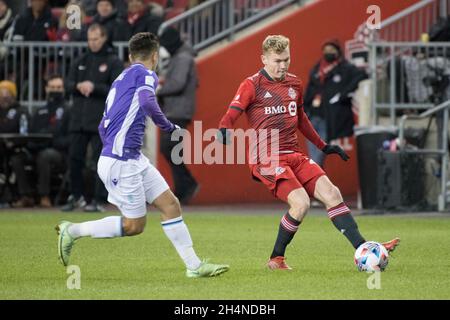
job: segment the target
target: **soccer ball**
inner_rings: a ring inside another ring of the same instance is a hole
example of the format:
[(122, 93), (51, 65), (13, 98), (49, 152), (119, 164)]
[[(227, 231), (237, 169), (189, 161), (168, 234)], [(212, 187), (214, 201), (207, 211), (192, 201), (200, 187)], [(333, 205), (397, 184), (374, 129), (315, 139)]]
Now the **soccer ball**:
[(383, 271), (387, 267), (388, 263), (389, 254), (385, 247), (381, 244), (377, 242), (371, 241), (367, 241), (358, 247), (355, 253), (354, 258), (355, 263), (359, 271), (368, 271), (366, 272)]

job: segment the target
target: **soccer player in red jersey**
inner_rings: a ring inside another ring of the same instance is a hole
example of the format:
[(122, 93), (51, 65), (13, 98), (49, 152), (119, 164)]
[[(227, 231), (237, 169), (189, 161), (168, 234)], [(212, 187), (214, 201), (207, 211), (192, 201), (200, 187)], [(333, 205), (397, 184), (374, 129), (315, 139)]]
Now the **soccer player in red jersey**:
[[(349, 157), (339, 146), (326, 144), (315, 131), (303, 109), (303, 89), (301, 80), (288, 72), (290, 61), (289, 39), (281, 35), (270, 35), (262, 43), (262, 61), (264, 68), (242, 82), (226, 113), (220, 121), (218, 138), (225, 144), (229, 144), (231, 139), (230, 129), (241, 114), (245, 113), (252, 129), (256, 130), (257, 139), (249, 146), (249, 159), (252, 176), (261, 182), (278, 198), (289, 204), (289, 211), (282, 217), (275, 245), (267, 265), (271, 269), (291, 269), (285, 262), (285, 251), (298, 229), (310, 206), (310, 197), (313, 197), (325, 204), (330, 219), (338, 230), (345, 235), (355, 249), (366, 241), (359, 232), (358, 227), (342, 197), (340, 191), (329, 179), (321, 168), (301, 151), (298, 143), (297, 128), (310, 141), (326, 154), (337, 154), (346, 162)], [(400, 242), (397, 238), (383, 244), (391, 252)]]

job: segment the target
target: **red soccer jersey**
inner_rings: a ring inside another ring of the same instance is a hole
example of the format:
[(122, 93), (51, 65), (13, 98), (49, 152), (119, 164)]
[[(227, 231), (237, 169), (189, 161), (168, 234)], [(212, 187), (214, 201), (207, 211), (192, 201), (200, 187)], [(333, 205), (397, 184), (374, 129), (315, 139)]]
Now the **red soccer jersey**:
[[(241, 84), (227, 112), (220, 122), (219, 128), (232, 128), (234, 123), (243, 111), (246, 113), (249, 124), (256, 131), (259, 137), (262, 129), (267, 129), (267, 140), (263, 139), (257, 139), (257, 145), (259, 152), (263, 152), (267, 149), (269, 155), (272, 148), (272, 144), (278, 143), (278, 153), (296, 152), (300, 152), (297, 133), (299, 128), (303, 135), (321, 149), (326, 146), (312, 126), (303, 109), (303, 87), (300, 79), (294, 75), (287, 73), (286, 77), (281, 81), (273, 81), (264, 69), (263, 69), (256, 74), (244, 80)], [(273, 129), (277, 130), (278, 134), (274, 134)]]

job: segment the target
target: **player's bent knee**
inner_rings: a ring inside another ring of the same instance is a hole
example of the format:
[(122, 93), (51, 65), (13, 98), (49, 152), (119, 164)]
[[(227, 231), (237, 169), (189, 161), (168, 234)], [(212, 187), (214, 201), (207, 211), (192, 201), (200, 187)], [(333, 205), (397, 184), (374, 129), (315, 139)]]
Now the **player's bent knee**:
[(175, 196), (173, 196), (168, 202), (163, 211), (168, 214), (174, 215), (178, 215), (177, 216), (181, 214), (181, 207), (179, 199)]
[(161, 211), (163, 215), (174, 215), (178, 214), (178, 217), (181, 213), (181, 208), (180, 203), (177, 197), (169, 190), (168, 190), (162, 194), (158, 197), (157, 197), (153, 203), (154, 206)]
[(124, 219), (123, 224), (123, 228), (125, 235), (130, 236), (134, 236), (140, 234), (144, 231), (146, 223), (146, 219), (145, 219), (139, 218), (141, 219)]
[(178, 198), (173, 195), (171, 197), (166, 200), (164, 204), (159, 207), (159, 208), (161, 212), (161, 216), (163, 220), (167, 220), (175, 218), (181, 216), (181, 207)]
[(143, 226), (130, 226), (124, 229), (125, 234), (128, 236), (133, 236), (141, 234), (144, 231), (145, 227)]
[(303, 220), (303, 219), (310, 207), (310, 202), (309, 198), (305, 198), (305, 199), (291, 201), (290, 204), (290, 213), (294, 219), (298, 220), (299, 221)]
[(329, 196), (329, 202), (336, 205), (344, 201), (343, 200), (340, 190), (337, 187), (333, 185), (330, 191)]

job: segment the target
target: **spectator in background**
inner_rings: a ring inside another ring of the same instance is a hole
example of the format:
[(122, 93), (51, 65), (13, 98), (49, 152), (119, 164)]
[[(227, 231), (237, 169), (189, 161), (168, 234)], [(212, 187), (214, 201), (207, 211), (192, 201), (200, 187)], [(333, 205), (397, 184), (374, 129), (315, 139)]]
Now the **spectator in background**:
[[(198, 83), (196, 67), (194, 56), (194, 50), (186, 43), (181, 40), (179, 32), (173, 28), (169, 28), (164, 31), (160, 38), (160, 44), (168, 51), (171, 56), (169, 62), (166, 75), (161, 77), (157, 91), (157, 95), (161, 102), (162, 110), (168, 119), (182, 128), (186, 128), (191, 121), (195, 111), (195, 96)], [(166, 159), (170, 165), (175, 186), (175, 196), (184, 204), (188, 203), (191, 198), (198, 192), (199, 186), (197, 182), (184, 164), (176, 164), (172, 162), (171, 155), (171, 151), (178, 141), (171, 141), (171, 135), (161, 131), (160, 140), (160, 149)]]
[[(97, 12), (97, 1), (99, 0), (76, 0), (84, 9), (88, 17), (93, 17)], [(119, 16), (123, 18), (127, 17), (127, 0), (113, 0), (113, 2)]]
[(131, 36), (137, 33), (142, 32), (150, 32), (156, 35), (159, 27), (163, 21), (162, 17), (154, 14), (150, 11), (149, 7), (144, 0), (128, 0), (128, 23), (131, 29)]
[(19, 120), (18, 113), (19, 105), (16, 99), (17, 97), (17, 88), (14, 82), (6, 80), (2, 80), (4, 81), (0, 81), (0, 133), (19, 133)]
[(101, 25), (106, 28), (109, 42), (122, 41), (128, 41), (130, 37), (130, 28), (127, 22), (123, 18), (118, 15), (118, 12), (115, 8), (113, 0), (97, 0), (97, 14), (93, 17), (93, 22)]
[[(34, 200), (32, 197), (32, 189), (26, 175), (25, 167), (25, 163), (32, 160), (27, 150), (21, 146), (9, 145), (11, 146), (2, 146), (6, 149), (1, 151), (2, 157), (5, 156), (10, 159), (10, 163), (12, 171), (15, 175), (17, 183), (19, 198), (13, 205), (15, 207), (28, 207), (34, 205)], [(0, 81), (0, 133), (19, 133), (20, 117), (25, 114), (20, 108), (20, 106), (17, 101), (17, 87), (12, 81)]]
[(0, 40), (3, 40), (5, 36), (6, 31), (9, 29), (14, 19), (14, 17), (12, 13), (12, 11), (8, 6), (6, 0), (0, 0)]
[[(94, 24), (88, 28), (88, 52), (73, 63), (65, 83), (66, 92), (72, 95), (74, 102), (70, 114), (69, 131), (71, 135), (70, 139), (69, 156), (71, 191), (68, 202), (61, 210), (66, 211), (71, 211), (78, 207), (82, 207), (85, 203), (83, 195), (84, 191), (83, 175), (88, 145), (91, 145), (93, 162), (97, 163), (102, 148), (102, 144), (98, 132), (98, 127), (103, 114), (106, 98), (112, 83), (123, 70), (123, 62), (113, 53), (113, 49), (107, 44), (107, 31), (102, 25)], [(85, 207), (85, 211), (102, 211), (103, 198), (106, 194), (104, 187), (97, 174), (95, 174), (95, 199), (90, 205)]]
[[(353, 135), (354, 120), (352, 109), (352, 94), (357, 88), (360, 81), (367, 78), (366, 73), (350, 63), (344, 57), (339, 41), (335, 39), (324, 42), (322, 49), (322, 57), (319, 62), (315, 65), (310, 73), (309, 81), (304, 98), (304, 106), (312, 124), (323, 140), (328, 143), (333, 140), (343, 137), (347, 137)], [(311, 159), (323, 167), (324, 157), (324, 153), (308, 142), (309, 154)]]
[(57, 37), (58, 20), (52, 15), (51, 9), (48, 4), (48, 0), (30, 0), (30, 7), (25, 10), (16, 20), (13, 35), (13, 41), (56, 41)]
[(64, 82), (62, 76), (58, 75), (52, 75), (47, 79), (47, 83), (45, 89), (47, 100), (47, 105), (37, 108), (32, 119), (30, 127), (30, 133), (49, 133), (53, 135), (53, 139), (49, 143), (28, 145), (30, 150), (36, 154), (37, 187), (40, 198), (40, 207), (48, 208), (52, 206), (50, 197), (51, 177), (53, 171), (62, 172), (66, 169), (66, 156), (69, 144), (68, 126), (69, 118), (68, 110), (64, 96)]
[(97, 0), (78, 0), (79, 5), (82, 7), (85, 12), (87, 16), (92, 17), (97, 13)]
[[(48, 0), (30, 0), (30, 5), (13, 23), (14, 27), (12, 41), (57, 41), (57, 36), (58, 20), (52, 14), (50, 6), (48, 4)], [(39, 93), (43, 89), (40, 80), (44, 76), (43, 71), (50, 64), (45, 60), (39, 58), (40, 53), (36, 47), (33, 55), (28, 55), (28, 47), (25, 47), (24, 50), (18, 50), (17, 55), (17, 61), (21, 61), (21, 64), (28, 65), (31, 56), (33, 60), (32, 63), (36, 66), (34, 70), (34, 74), (26, 74), (26, 77), (17, 77), (17, 83), (19, 90), (19, 96), (22, 96), (27, 88), (29, 91), (28, 82), (33, 76), (33, 86), (32, 90), (34, 99), (39, 99)], [(12, 72), (17, 72), (17, 70), (12, 70)], [(45, 54), (44, 50), (41, 54)]]
[[(19, 133), (19, 105), (16, 100), (17, 90), (15, 83), (5, 80), (0, 82), (0, 133)], [(5, 145), (3, 141), (0, 141), (0, 208), (9, 207), (9, 203), (11, 199), (11, 193), (7, 186), (7, 181), (9, 177), (9, 165), (8, 163), (9, 155), (12, 151), (9, 146)]]

